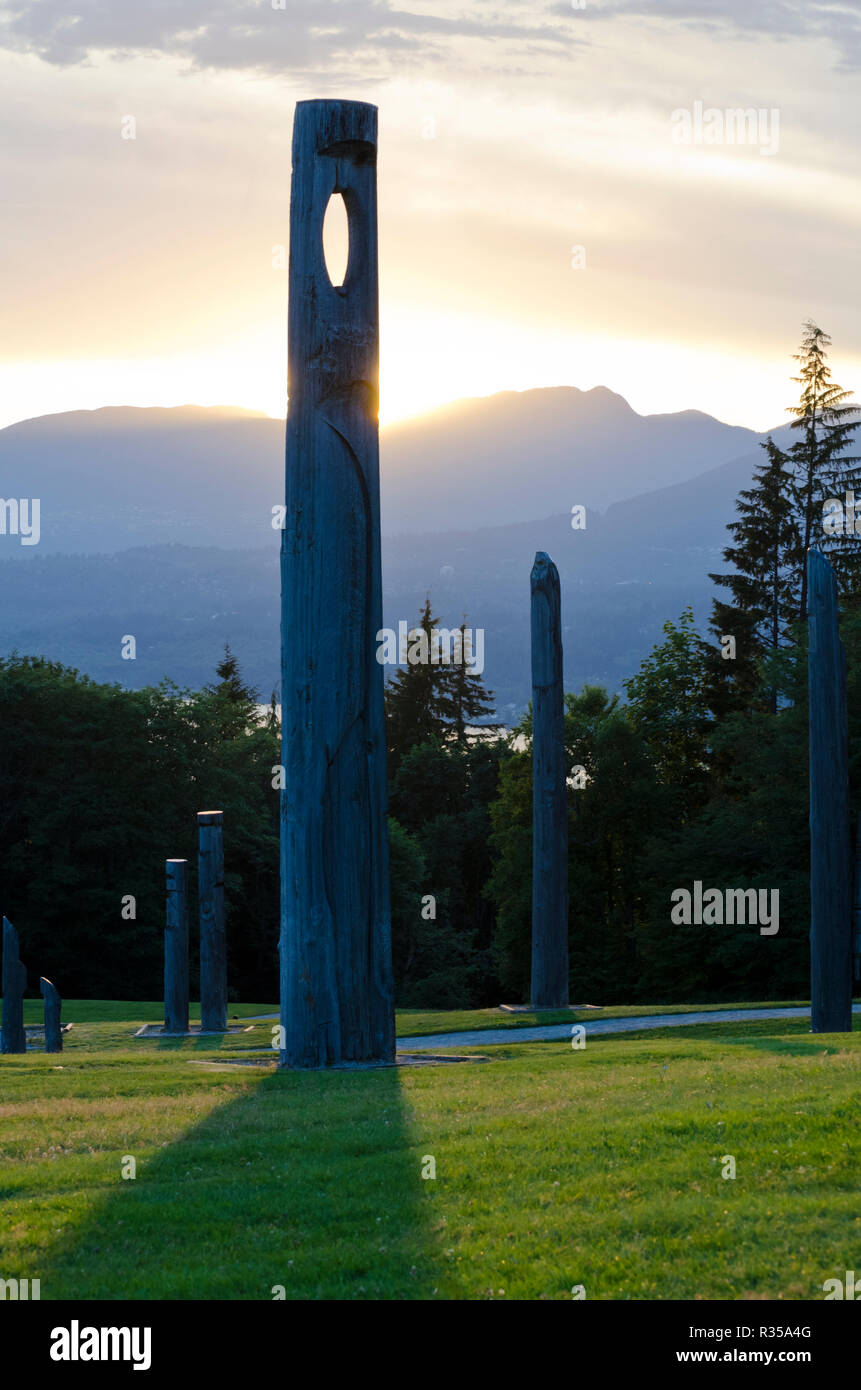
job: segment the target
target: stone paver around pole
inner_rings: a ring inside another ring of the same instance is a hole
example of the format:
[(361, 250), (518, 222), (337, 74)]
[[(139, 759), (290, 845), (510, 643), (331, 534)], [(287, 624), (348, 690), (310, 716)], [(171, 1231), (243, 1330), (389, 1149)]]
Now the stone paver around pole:
[[(777, 1008), (704, 1011), (595, 1020), (580, 1025), (586, 1029), (586, 1036), (627, 1032), (704, 1023), (747, 1022), (772, 1019), (810, 1017), (810, 1008), (806, 1007)], [(453, 1047), (496, 1045), (563, 1039), (570, 1036), (574, 1022), (553, 1025), (460, 1031), (413, 1037), (399, 1037), (396, 1045), (400, 1052)], [(277, 1020), (279, 1016), (275, 1013), (252, 1017), (258, 1021)], [(853, 1014), (861, 1013), (860, 1005), (853, 1005)]]

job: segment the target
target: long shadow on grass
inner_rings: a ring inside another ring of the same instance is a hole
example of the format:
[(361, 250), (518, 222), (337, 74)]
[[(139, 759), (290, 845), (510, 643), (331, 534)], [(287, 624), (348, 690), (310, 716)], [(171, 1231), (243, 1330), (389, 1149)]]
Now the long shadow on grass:
[[(43, 1298), (274, 1299), (282, 1286), (285, 1299), (424, 1298), (433, 1295), (436, 1261), (427, 1214), (432, 1209), (421, 1174), (422, 1145), (412, 1135), (397, 1069), (253, 1075), (251, 1068), (206, 1067), (188, 1063), (189, 1103), (209, 1107), (216, 1086), (235, 1085), (241, 1072), (245, 1089), (239, 1097), (220, 1105), (151, 1156), (139, 1155), (135, 1180), (112, 1179), (90, 1204), (85, 1218), (50, 1256), (42, 1278)], [(177, 1093), (186, 1080), (179, 1072)]]

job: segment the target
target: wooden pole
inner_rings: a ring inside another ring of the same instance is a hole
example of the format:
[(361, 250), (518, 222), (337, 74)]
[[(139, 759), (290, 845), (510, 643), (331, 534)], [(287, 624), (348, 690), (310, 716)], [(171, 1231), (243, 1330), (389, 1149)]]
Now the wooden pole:
[(62, 1006), (61, 996), (55, 985), (44, 977), (40, 977), (40, 991), (44, 1000), (44, 1014), (45, 1052), (53, 1053), (62, 1052), (61, 1010)]
[(853, 976), (855, 980), (861, 979), (861, 816), (857, 818), (854, 865), (853, 924)]
[(569, 999), (568, 920), (568, 836), (560, 582), (557, 568), (546, 553), (537, 552), (531, 575), (532, 720), (533, 724), (533, 854), (531, 1007), (538, 1009), (567, 1007)]
[(166, 912), (164, 968), (164, 1032), (171, 1034), (187, 1033), (189, 1028), (189, 977), (188, 944), (189, 933), (187, 887), (187, 861), (183, 859), (166, 860)]
[(847, 1032), (852, 1030), (852, 869), (850, 826), (845, 652), (839, 634), (836, 578), (830, 564), (818, 550), (810, 549), (807, 556), (809, 651), (808, 663), (809, 685), (811, 961), (811, 1032)]
[(224, 1032), (227, 1026), (227, 987), (224, 900), (223, 811), (206, 811), (198, 813), (199, 848), (198, 869), (198, 882), (200, 925), (200, 966), (201, 1032)]
[[(377, 635), (382, 625), (378, 435), (378, 299), (376, 184), (377, 108), (360, 102), (325, 100), (299, 103), (295, 109), (291, 197), (288, 333), (289, 408), (286, 433), (286, 524), (282, 536), (282, 758), (286, 775), (281, 805), (281, 1066), (315, 1069), (345, 1061), (393, 1061), (395, 1047), (389, 904), (383, 668), (376, 660)], [(343, 286), (333, 287), (326, 270), (321, 233), (327, 204), (335, 193), (343, 196), (349, 223), (349, 259)]]
[(2, 988), (3, 1004), (2, 1027), (0, 1031), (0, 1052), (9, 1054), (26, 1052), (26, 1036), (23, 1021), (23, 996), (27, 982), (27, 972), (19, 957), (18, 932), (4, 916), (3, 923)]

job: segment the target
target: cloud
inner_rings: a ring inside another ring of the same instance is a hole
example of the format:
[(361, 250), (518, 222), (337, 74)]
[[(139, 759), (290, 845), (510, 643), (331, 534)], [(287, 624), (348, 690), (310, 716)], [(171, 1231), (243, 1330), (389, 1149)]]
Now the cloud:
[[(586, 0), (588, 18), (598, 21), (629, 19), (665, 20), (697, 32), (749, 39), (753, 36), (764, 36), (776, 41), (794, 39), (830, 41), (838, 50), (840, 67), (849, 70), (861, 67), (861, 13), (856, 0), (848, 0), (842, 4), (833, 0), (597, 0)], [(569, 13), (570, 6), (563, 0), (558, 0), (550, 6), (550, 12), (560, 17)]]
[(102, 53), (117, 57), (164, 55), (187, 60), (197, 68), (250, 69), (276, 74), (344, 65), (359, 69), (363, 59), (375, 65), (367, 78), (377, 78), (391, 68), (420, 60), (445, 61), (452, 40), (504, 41), (560, 48), (583, 42), (562, 19), (531, 3), (473, 4), (467, 17), (452, 11), (432, 14), (395, 8), (388, 0), (281, 0), (285, 8), (274, 8), (272, 0), (156, 0), (132, 7), (118, 0), (74, 0), (60, 11), (53, 0), (13, 0), (0, 24), (0, 47), (33, 54), (57, 66), (81, 64)]

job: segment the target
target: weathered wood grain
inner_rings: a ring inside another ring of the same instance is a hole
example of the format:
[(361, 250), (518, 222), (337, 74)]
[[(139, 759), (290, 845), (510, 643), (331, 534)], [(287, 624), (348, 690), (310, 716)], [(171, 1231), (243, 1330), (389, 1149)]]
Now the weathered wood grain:
[(166, 860), (166, 907), (164, 953), (164, 1032), (169, 1033), (183, 1033), (188, 1031), (189, 1019), (189, 970), (188, 943), (189, 939), (187, 861), (183, 859)]
[(62, 1037), (61, 1016), (62, 1002), (60, 994), (55, 985), (44, 977), (40, 977), (40, 991), (44, 1000), (44, 1017), (45, 1051), (49, 1053), (62, 1052)]
[(809, 676), (811, 979), (811, 1032), (847, 1032), (852, 1030), (852, 861), (851, 857), (845, 652), (839, 636), (837, 587), (833, 569), (820, 551), (809, 549), (807, 563), (808, 582)]
[(557, 568), (548, 555), (538, 551), (531, 574), (532, 715), (533, 727), (533, 837), (531, 1002), (533, 1009), (566, 1007), (569, 1000), (568, 909), (568, 836), (560, 583)]
[(19, 957), (19, 947), (17, 931), (4, 916), (3, 923), (2, 983), (3, 1010), (0, 1034), (0, 1052), (9, 1054), (26, 1052), (26, 1036), (23, 1021), (23, 996), (27, 983), (27, 972)]
[(225, 1031), (227, 1026), (227, 978), (224, 897), (223, 811), (206, 811), (198, 813), (199, 852), (198, 859), (198, 892), (199, 898), (201, 1026), (202, 1031)]
[[(288, 330), (288, 414), (286, 434), (286, 520), (282, 538), (282, 736), (286, 786), (282, 792), (281, 969), (282, 1066), (316, 1068), (344, 1061), (392, 1061), (395, 1049), (389, 903), (383, 669), (376, 659), (376, 635), (382, 625), (378, 434), (378, 290), (376, 184), (377, 108), (363, 103), (324, 100), (298, 103), (294, 123), (291, 201)], [(332, 287), (324, 261), (322, 231), (327, 203), (336, 192), (343, 196), (349, 222), (349, 258), (343, 286)]]

